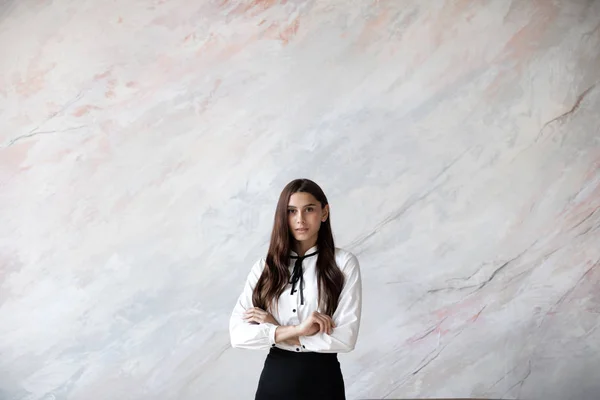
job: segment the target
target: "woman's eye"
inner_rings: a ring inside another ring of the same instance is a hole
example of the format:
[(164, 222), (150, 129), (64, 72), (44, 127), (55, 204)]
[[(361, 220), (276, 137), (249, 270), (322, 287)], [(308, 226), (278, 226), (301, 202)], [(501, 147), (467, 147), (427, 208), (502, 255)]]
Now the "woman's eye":
[(314, 208), (313, 207), (309, 207), (306, 209), (309, 213), (310, 212), (314, 211)]
[(290, 209), (289, 208), (288, 213), (293, 214), (295, 211), (296, 210)]

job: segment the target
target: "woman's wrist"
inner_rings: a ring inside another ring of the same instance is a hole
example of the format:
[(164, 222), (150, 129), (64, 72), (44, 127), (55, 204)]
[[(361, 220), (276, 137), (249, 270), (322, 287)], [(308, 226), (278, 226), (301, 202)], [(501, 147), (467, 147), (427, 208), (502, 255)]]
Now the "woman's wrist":
[(297, 346), (300, 346), (301, 342), (300, 344), (299, 337), (297, 336), (293, 338), (288, 340), (286, 343)]
[(275, 334), (275, 342), (278, 343), (293, 340), (298, 340), (299, 332), (298, 326), (293, 325), (285, 326), (280, 325), (276, 327)]

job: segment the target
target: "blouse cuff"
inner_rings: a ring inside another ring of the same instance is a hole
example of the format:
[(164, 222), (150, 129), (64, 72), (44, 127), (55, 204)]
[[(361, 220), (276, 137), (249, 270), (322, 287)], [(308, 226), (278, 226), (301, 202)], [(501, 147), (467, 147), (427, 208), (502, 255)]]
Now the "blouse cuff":
[(273, 324), (267, 323), (264, 324), (268, 326), (269, 326), (269, 330), (268, 335), (269, 339), (269, 343), (271, 346), (275, 346), (276, 345), (275, 338), (275, 333), (278, 326)]

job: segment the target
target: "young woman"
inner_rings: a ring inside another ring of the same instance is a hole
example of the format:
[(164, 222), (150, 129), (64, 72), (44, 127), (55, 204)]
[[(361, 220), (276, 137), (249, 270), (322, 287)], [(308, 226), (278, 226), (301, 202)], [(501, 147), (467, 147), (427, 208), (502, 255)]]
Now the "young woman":
[(277, 205), (268, 253), (254, 264), (232, 313), (229, 328), (232, 347), (251, 349), (270, 349), (256, 391), (256, 400), (275, 399), (307, 399), (312, 400), (345, 399), (345, 389), (337, 354), (352, 351), (355, 346), (360, 324), (362, 301), (361, 277), (358, 259), (349, 252), (335, 247), (330, 222), (330, 209), (326, 196), (317, 184), (307, 179), (299, 179), (291, 182), (283, 189)]

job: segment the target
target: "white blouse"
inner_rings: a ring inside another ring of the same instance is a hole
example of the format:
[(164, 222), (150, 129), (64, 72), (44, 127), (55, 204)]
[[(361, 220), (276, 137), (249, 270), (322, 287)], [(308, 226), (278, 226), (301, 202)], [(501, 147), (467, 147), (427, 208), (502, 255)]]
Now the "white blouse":
[[(269, 323), (253, 324), (246, 322), (243, 318), (244, 311), (253, 307), (252, 298), (253, 290), (265, 266), (265, 259), (261, 258), (253, 266), (247, 278), (244, 289), (238, 299), (231, 316), (229, 326), (231, 345), (236, 348), (257, 349), (267, 349), (274, 347), (292, 351), (303, 352), (341, 353), (353, 350), (356, 343), (360, 324), (362, 304), (362, 289), (359, 262), (353, 254), (342, 249), (336, 248), (334, 259), (346, 278), (339, 299), (338, 306), (332, 317), (335, 325), (331, 335), (324, 333), (318, 333), (312, 336), (299, 336), (300, 346), (275, 343), (275, 331), (277, 326)], [(301, 305), (300, 284), (292, 292), (292, 284), (288, 284), (279, 298), (277, 310), (272, 310), (273, 317), (283, 326), (300, 324), (314, 311), (323, 312), (318, 305), (318, 283), (316, 269), (317, 254), (302, 261), (304, 283), (303, 288), (304, 305)], [(317, 250), (317, 245), (307, 251), (306, 256)], [(290, 275), (296, 261), (293, 258), (290, 262)], [(292, 256), (297, 256), (296, 252), (291, 252)]]

